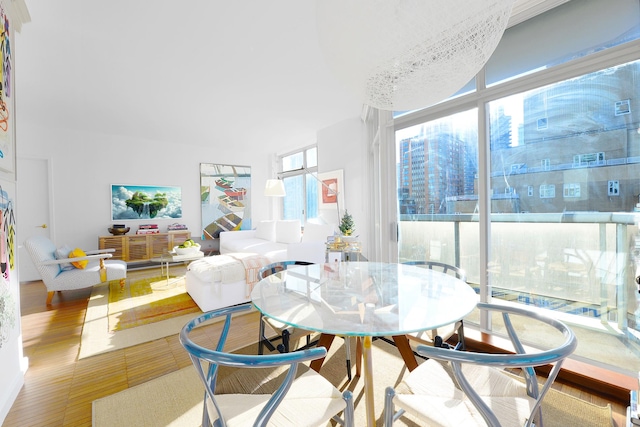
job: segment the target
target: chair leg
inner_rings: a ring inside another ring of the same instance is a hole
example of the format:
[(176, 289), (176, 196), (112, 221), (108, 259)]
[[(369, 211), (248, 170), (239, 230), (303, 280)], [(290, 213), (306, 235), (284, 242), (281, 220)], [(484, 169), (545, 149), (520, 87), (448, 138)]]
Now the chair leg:
[(391, 387), (387, 387), (385, 390), (385, 394), (384, 407), (383, 412), (384, 416), (383, 423), (384, 427), (392, 427), (394, 420), (395, 410), (393, 402), (393, 398), (395, 397), (395, 390)]
[(46, 304), (48, 306), (50, 306), (52, 302), (53, 296), (54, 298), (55, 291), (49, 291), (47, 295)]
[(260, 315), (259, 322), (259, 330), (258, 351), (258, 355), (263, 355), (264, 349), (264, 323), (262, 319), (262, 315)]
[(457, 331), (458, 335), (458, 346), (460, 350), (465, 351), (466, 349), (464, 331), (464, 327), (462, 319), (461, 321)]
[(264, 347), (266, 346), (272, 353), (275, 349), (270, 340), (266, 337), (265, 330), (265, 325), (263, 320), (263, 316), (264, 315), (260, 314), (259, 325), (259, 331), (258, 350), (258, 354), (260, 355), (264, 354)]
[(284, 330), (282, 333), (282, 344), (277, 346), (278, 351), (281, 353), (289, 353), (290, 349), (290, 334), (288, 330)]
[(351, 369), (351, 362), (350, 337), (348, 336), (344, 336), (346, 359), (346, 366), (348, 379), (350, 382), (352, 378)]

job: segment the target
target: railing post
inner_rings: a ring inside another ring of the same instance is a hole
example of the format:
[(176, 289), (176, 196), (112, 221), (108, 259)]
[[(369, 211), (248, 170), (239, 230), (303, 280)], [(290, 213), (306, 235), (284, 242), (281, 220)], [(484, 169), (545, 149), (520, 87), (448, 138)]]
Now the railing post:
[(618, 326), (621, 331), (626, 333), (628, 325), (627, 318), (627, 270), (628, 261), (627, 224), (617, 223), (616, 226), (616, 284), (617, 314)]
[(608, 309), (608, 295), (606, 282), (603, 278), (604, 271), (606, 271), (606, 248), (606, 223), (601, 222), (599, 224), (599, 246), (600, 254), (596, 271), (598, 272), (596, 276), (600, 286), (600, 319), (602, 324), (607, 324), (609, 319), (608, 318), (609, 314)]
[(458, 220), (454, 220), (454, 259), (455, 263), (454, 265), (458, 267), (461, 267), (460, 262), (461, 262), (460, 255), (460, 221)]

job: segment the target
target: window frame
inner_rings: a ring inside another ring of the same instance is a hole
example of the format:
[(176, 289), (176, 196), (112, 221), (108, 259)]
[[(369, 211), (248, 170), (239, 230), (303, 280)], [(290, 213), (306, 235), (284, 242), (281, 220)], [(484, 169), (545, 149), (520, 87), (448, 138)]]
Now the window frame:
[[(278, 165), (278, 177), (284, 180), (298, 176), (302, 177), (302, 191), (301, 198), (305, 201), (303, 210), (300, 219), (302, 224), (306, 223), (308, 219), (309, 203), (307, 199), (308, 195), (307, 189), (310, 182), (315, 182), (315, 180), (309, 181), (307, 176), (310, 174), (317, 175), (318, 169), (317, 163), (318, 153), (318, 149), (317, 144), (312, 144), (289, 152), (278, 155), (277, 159)], [(284, 170), (285, 158), (294, 156), (302, 154), (302, 166), (295, 169)], [(285, 205), (287, 197), (293, 197), (287, 192), (280, 202), (282, 215), (283, 219), (293, 219), (286, 216)], [(315, 162), (311, 161), (308, 156), (309, 152), (315, 150)]]

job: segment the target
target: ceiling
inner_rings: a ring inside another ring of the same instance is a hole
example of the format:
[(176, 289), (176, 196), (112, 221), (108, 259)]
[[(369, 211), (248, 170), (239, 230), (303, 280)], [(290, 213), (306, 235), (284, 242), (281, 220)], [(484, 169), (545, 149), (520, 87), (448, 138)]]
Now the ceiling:
[[(96, 2), (81, 0), (26, 0), (30, 21), (22, 26), (15, 42), (17, 113), (24, 122), (45, 126), (174, 143), (215, 146), (237, 143), (266, 147), (273, 153), (313, 143), (318, 130), (360, 114), (362, 105), (333, 78), (323, 62), (317, 40), (314, 14), (315, 4), (312, 0), (241, 1), (184, 0), (115, 0)], [(568, 0), (518, 0), (514, 8), (514, 23)]]

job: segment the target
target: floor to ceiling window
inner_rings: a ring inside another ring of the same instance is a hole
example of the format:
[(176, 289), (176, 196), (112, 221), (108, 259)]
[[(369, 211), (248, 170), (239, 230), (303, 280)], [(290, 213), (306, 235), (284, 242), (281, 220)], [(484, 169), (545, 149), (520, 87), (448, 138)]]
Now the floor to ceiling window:
[[(396, 142), (398, 165), (398, 205), (401, 221), (401, 238), (399, 242), (399, 261), (432, 260), (460, 266), (463, 258), (467, 274), (477, 278), (479, 272), (477, 260), (479, 251), (477, 222), (451, 220), (461, 218), (462, 210), (455, 204), (466, 200), (465, 213), (473, 213), (477, 202), (476, 179), (478, 168), (478, 149), (477, 108), (469, 110), (396, 131)], [(460, 241), (461, 233), (466, 237)]]
[[(549, 312), (571, 324), (580, 340), (575, 358), (635, 376), (640, 368), (640, 295), (634, 279), (640, 260), (640, 73), (640, 3), (624, 0), (614, 12), (605, 0), (587, 0), (583, 2), (571, 2), (506, 33), (504, 42), (481, 75), (487, 78), (475, 93), (447, 101), (431, 108), (396, 118), (397, 207), (399, 218), (398, 260), (435, 260), (463, 267), (473, 287), (483, 286), (486, 295), (509, 304), (520, 304)], [(587, 24), (571, 37), (566, 37), (566, 24), (580, 11), (586, 22), (608, 23), (593, 32)], [(486, 243), (482, 241), (478, 227), (484, 220), (490, 225)], [(487, 247), (487, 263), (481, 263), (480, 252)], [(483, 211), (481, 201), (486, 199), (489, 208)]]

